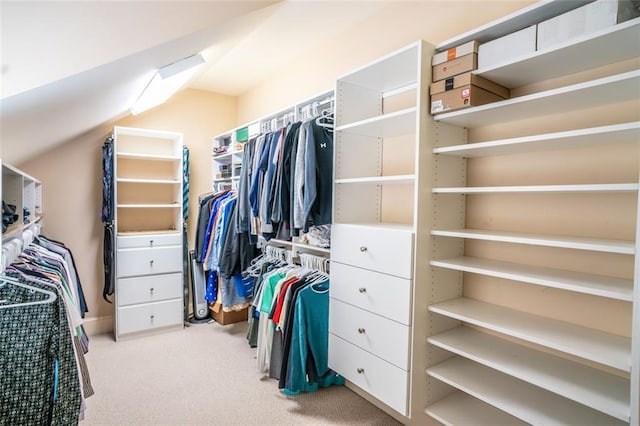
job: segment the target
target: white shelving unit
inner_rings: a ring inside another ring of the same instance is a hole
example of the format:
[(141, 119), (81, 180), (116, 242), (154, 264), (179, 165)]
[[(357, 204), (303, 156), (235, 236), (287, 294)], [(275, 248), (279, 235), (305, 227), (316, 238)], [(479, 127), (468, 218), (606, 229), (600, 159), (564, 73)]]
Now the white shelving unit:
[[(425, 424), (424, 399), (426, 358), (427, 314), (422, 303), (428, 290), (424, 264), (427, 254), (421, 235), (428, 233), (428, 213), (425, 189), (431, 187), (427, 161), (429, 157), (428, 142), (434, 138), (435, 125), (426, 111), (428, 86), (431, 80), (430, 58), (434, 48), (425, 42), (417, 42), (338, 78), (336, 88), (335, 169), (331, 259), (333, 267), (330, 306), (329, 366), (349, 380), (350, 386), (365, 394), (375, 403), (406, 422)], [(358, 330), (371, 330), (363, 339)], [(353, 325), (343, 320), (353, 318)]]
[(134, 128), (114, 127), (114, 138), (115, 214), (116, 250), (115, 275), (115, 319), (114, 332), (116, 339), (182, 328), (183, 314), (182, 231), (183, 227), (182, 204), (182, 135), (178, 133)]
[[(0, 239), (0, 245), (6, 241), (17, 238), (22, 238), (24, 231), (32, 228), (37, 224), (41, 223), (43, 216), (42, 186), (41, 182), (21, 170), (0, 161), (2, 172), (0, 179), (1, 192), (2, 200), (8, 204), (15, 205), (18, 218), (2, 235)], [(0, 273), (4, 268), (4, 259), (0, 259)], [(24, 211), (25, 207), (28, 211), (30, 215), (25, 219)]]
[[(437, 137), (432, 147), (433, 181), (430, 198), (433, 224), (426, 240), (432, 251), (429, 258), (430, 292), (426, 298), (429, 320), (426, 414), (439, 423), (455, 425), (474, 424), (476, 412), (485, 424), (616, 424), (637, 425), (640, 419), (640, 261), (637, 255), (640, 242), (637, 151), (640, 140), (640, 73), (634, 60), (640, 56), (640, 19), (635, 19), (552, 48), (473, 72), (525, 94), (508, 100), (437, 115)], [(577, 2), (548, 0), (532, 6), (436, 46), (439, 52), (469, 40), (485, 42), (580, 6)], [(530, 85), (563, 76), (564, 86), (538, 90)], [(604, 66), (612, 74), (587, 80), (588, 74), (574, 74)], [(568, 112), (566, 123), (557, 118)]]

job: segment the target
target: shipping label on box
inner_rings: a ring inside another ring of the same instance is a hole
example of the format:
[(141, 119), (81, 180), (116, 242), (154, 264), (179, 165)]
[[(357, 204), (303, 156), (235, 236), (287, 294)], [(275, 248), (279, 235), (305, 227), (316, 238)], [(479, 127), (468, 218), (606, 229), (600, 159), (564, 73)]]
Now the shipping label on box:
[(445, 62), (450, 61), (469, 54), (478, 52), (478, 43), (475, 41), (471, 41), (466, 43), (459, 46), (454, 47), (442, 52), (434, 54), (432, 58), (432, 66), (434, 66)]
[(470, 71), (477, 69), (477, 53), (472, 53), (461, 57), (432, 67), (432, 78), (434, 82), (436, 82), (452, 76), (458, 75)]

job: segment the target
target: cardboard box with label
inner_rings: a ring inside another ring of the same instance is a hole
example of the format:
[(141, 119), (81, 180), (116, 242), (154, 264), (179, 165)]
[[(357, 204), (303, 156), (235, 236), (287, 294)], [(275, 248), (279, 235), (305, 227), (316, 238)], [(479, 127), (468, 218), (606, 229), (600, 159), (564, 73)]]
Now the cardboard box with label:
[(536, 51), (536, 24), (526, 28), (480, 45), (478, 52), (478, 68), (483, 69), (533, 53)]
[(578, 37), (584, 36), (636, 17), (640, 16), (640, 2), (636, 0), (596, 0), (596, 1), (545, 21), (538, 24), (537, 45), (537, 50), (549, 49)]
[(447, 61), (432, 67), (432, 76), (433, 82), (435, 82), (474, 70), (477, 68), (477, 53), (471, 53), (450, 61)]
[(431, 100), (431, 115), (452, 111), (474, 106), (482, 105), (506, 99), (508, 99), (510, 95), (509, 89), (497, 84), (477, 75), (468, 72), (432, 84), (430, 88)]
[(448, 61), (451, 61), (466, 55), (478, 52), (478, 43), (475, 41), (471, 41), (458, 46), (454, 47), (442, 52), (436, 53), (432, 58), (432, 66), (438, 65)]

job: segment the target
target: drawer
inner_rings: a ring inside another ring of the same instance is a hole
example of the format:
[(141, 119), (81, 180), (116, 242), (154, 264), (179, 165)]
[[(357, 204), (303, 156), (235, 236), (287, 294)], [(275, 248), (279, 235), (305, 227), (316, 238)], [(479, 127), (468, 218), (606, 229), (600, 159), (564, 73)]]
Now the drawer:
[(178, 232), (179, 233), (155, 234), (145, 234), (135, 235), (117, 236), (117, 249), (132, 248), (148, 248), (164, 246), (169, 246), (182, 245), (182, 234)]
[(183, 324), (183, 312), (182, 299), (175, 299), (166, 301), (123, 307), (117, 309), (118, 321), (118, 332), (120, 335), (147, 330)]
[(139, 249), (119, 249), (117, 252), (117, 277), (137, 276), (177, 272), (181, 272), (183, 265), (183, 255), (181, 246), (170, 246), (168, 247), (147, 248)]
[(331, 265), (331, 280), (330, 293), (331, 297), (391, 319), (406, 325), (411, 325), (411, 280), (371, 271), (334, 262)]
[(408, 279), (412, 279), (413, 251), (413, 233), (402, 229), (383, 228), (360, 225), (333, 224), (332, 229), (331, 257), (332, 261), (355, 266)]
[(182, 273), (171, 273), (173, 274), (153, 275), (118, 279), (117, 287), (116, 291), (117, 295), (118, 306), (124, 306), (134, 304), (153, 302), (182, 297), (183, 290)]
[(387, 361), (404, 370), (408, 370), (409, 350), (409, 327), (399, 323), (347, 304), (334, 299), (330, 299), (329, 332)]
[(381, 359), (376, 357), (332, 334), (329, 334), (329, 367), (371, 395), (377, 398), (403, 415), (407, 415), (408, 377), (407, 372)]

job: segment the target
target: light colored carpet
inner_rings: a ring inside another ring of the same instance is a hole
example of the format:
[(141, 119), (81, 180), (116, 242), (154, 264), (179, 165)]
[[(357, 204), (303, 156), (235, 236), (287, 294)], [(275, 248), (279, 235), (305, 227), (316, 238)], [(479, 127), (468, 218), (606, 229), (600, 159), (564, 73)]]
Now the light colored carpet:
[(193, 325), (183, 330), (116, 343), (110, 335), (93, 336), (87, 360), (96, 394), (88, 399), (85, 419), (79, 426), (102, 425), (279, 425), (365, 425), (390, 426), (399, 424), (392, 418), (345, 387), (332, 387), (315, 392), (288, 397), (279, 392), (276, 380), (267, 378), (257, 370), (256, 350), (249, 347), (246, 341), (246, 323), (223, 326), (213, 324)]

